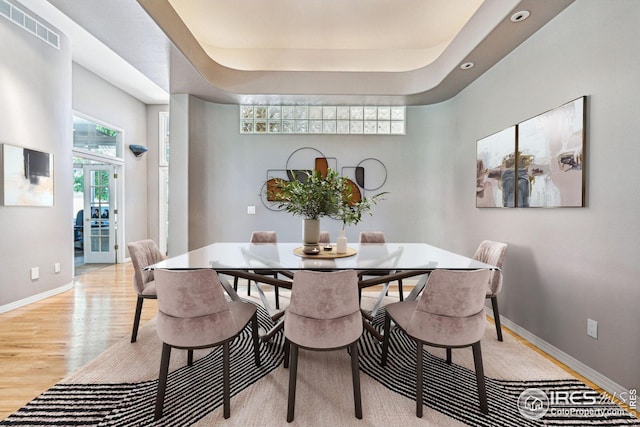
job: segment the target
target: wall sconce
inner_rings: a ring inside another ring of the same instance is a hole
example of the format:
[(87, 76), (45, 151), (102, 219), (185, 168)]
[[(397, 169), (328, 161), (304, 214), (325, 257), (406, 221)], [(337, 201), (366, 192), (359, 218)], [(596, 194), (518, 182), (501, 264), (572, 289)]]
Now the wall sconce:
[(147, 147), (141, 145), (137, 145), (131, 144), (133, 145), (129, 145), (129, 148), (136, 157), (140, 157), (145, 154), (148, 150)]

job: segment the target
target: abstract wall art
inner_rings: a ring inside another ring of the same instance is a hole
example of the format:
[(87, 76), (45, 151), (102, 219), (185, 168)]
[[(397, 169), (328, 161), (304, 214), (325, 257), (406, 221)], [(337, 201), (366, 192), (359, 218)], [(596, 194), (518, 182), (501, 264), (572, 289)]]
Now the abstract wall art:
[(585, 97), (581, 97), (552, 110), (518, 124), (518, 154), (521, 160), (521, 166), (527, 173), (530, 182), (529, 191), (523, 199), (523, 207), (584, 207), (584, 162), (585, 140)]
[[(309, 174), (315, 170), (319, 172), (324, 179), (327, 175), (329, 168), (338, 172), (338, 160), (334, 157), (328, 157), (316, 148), (310, 147), (301, 147), (292, 152), (286, 160), (284, 169), (267, 169), (267, 178), (260, 191), (262, 202), (267, 209), (275, 211), (284, 209), (282, 206), (278, 207), (278, 184), (283, 181), (299, 180), (304, 182)], [(383, 162), (375, 158), (365, 158), (354, 166), (341, 166), (340, 171), (340, 176), (348, 178), (353, 202), (361, 201), (366, 191), (375, 191), (384, 186), (387, 180), (387, 169)]]
[(54, 206), (54, 163), (52, 154), (8, 144), (2, 144), (2, 177), (3, 205), (8, 206)]
[(476, 207), (583, 207), (585, 195), (584, 176), (584, 157), (586, 141), (586, 97), (583, 96), (568, 103), (477, 141), (476, 176)]
[(515, 195), (514, 181), (515, 149), (516, 126), (511, 127), (482, 139), (477, 142), (477, 157), (476, 162), (477, 166), (476, 187), (476, 207), (514, 207)]

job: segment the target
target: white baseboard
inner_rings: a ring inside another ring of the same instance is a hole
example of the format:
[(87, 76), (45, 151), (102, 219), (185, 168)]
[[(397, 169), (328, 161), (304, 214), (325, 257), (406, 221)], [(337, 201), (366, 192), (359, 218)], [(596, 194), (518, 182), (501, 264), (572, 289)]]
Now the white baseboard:
[[(509, 329), (533, 345), (557, 360), (595, 384), (613, 396), (623, 396), (627, 395), (629, 390), (613, 381), (561, 350), (545, 341), (501, 315), (500, 316), (501, 324)], [(485, 310), (490, 317), (493, 318), (492, 308), (486, 305)]]
[(73, 288), (74, 284), (72, 282), (68, 284), (61, 287), (55, 288), (45, 292), (39, 294), (33, 295), (27, 298), (13, 302), (12, 303), (0, 306), (0, 314), (4, 313), (44, 299), (58, 294), (64, 292)]

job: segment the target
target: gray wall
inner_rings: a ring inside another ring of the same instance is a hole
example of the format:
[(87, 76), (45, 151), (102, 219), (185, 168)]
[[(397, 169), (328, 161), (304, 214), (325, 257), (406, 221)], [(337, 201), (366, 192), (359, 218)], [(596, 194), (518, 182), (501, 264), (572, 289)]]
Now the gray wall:
[[(71, 110), (71, 47), (68, 39), (61, 34), (59, 51), (5, 18), (0, 18), (0, 132), (0, 142), (34, 149), (54, 154), (54, 207), (10, 207), (0, 206), (0, 306), (69, 285), (72, 281), (73, 255), (72, 169), (70, 152), (72, 127)], [(34, 282), (29, 279), (31, 267), (40, 267), (40, 278)], [(61, 263), (61, 273), (54, 274), (54, 263)]]
[[(640, 370), (633, 356), (640, 350), (640, 334), (628, 332), (640, 323), (638, 275), (640, 195), (632, 190), (637, 174), (634, 166), (640, 153), (637, 94), (640, 88), (640, 61), (636, 51), (640, 33), (634, 19), (640, 15), (640, 2), (629, 0), (602, 1), (584, 0), (575, 3), (454, 99), (434, 106), (408, 108), (407, 136), (267, 136), (239, 135), (238, 107), (212, 104), (190, 97), (187, 109), (184, 95), (180, 95), (181, 113), (172, 108), (172, 120), (190, 124), (179, 142), (189, 146), (188, 184), (177, 197), (184, 197), (188, 187), (188, 242), (181, 241), (192, 249), (216, 241), (247, 240), (252, 229), (276, 229), (282, 242), (300, 240), (300, 219), (263, 208), (258, 194), (269, 168), (283, 168), (288, 155), (304, 145), (317, 148), (330, 157), (337, 157), (339, 166), (352, 165), (369, 156), (384, 161), (390, 174), (383, 190), (391, 193), (361, 224), (348, 230), (349, 240), (355, 240), (360, 230), (382, 229), (392, 241), (422, 241), (471, 256), (482, 239), (502, 240), (510, 244), (505, 264), (505, 287), (500, 296), (502, 315), (618, 384), (631, 389), (640, 385)], [(582, 95), (588, 95), (587, 206), (583, 209), (475, 209), (475, 141)], [(599, 340), (586, 337), (586, 317), (599, 321)], [(323, 218), (321, 227), (331, 231), (335, 239), (339, 224)], [(256, 216), (246, 215), (247, 204), (257, 206)], [(171, 172), (185, 178), (187, 164)]]
[[(158, 111), (164, 107), (148, 107), (140, 101), (112, 85), (80, 65), (73, 63), (73, 109), (119, 128), (124, 130), (124, 170), (125, 194), (123, 211), (125, 218), (125, 242), (120, 242), (120, 248), (125, 249), (127, 242), (148, 238), (148, 229), (155, 229), (157, 238), (158, 220), (157, 216), (158, 148), (157, 138), (158, 128)], [(131, 144), (145, 145), (150, 149), (143, 157), (135, 157), (127, 147)], [(155, 204), (148, 210), (148, 201), (152, 194), (155, 194)], [(155, 129), (155, 140), (148, 138), (148, 128)], [(148, 212), (154, 212), (153, 218), (149, 218)]]
[[(168, 105), (148, 106), (105, 81), (90, 71), (72, 62), (70, 41), (60, 31), (61, 49), (57, 50), (2, 17), (0, 25), (0, 96), (0, 142), (51, 152), (54, 156), (55, 192), (55, 206), (51, 208), (19, 207), (0, 207), (0, 311), (8, 310), (72, 286), (73, 280), (72, 139), (72, 115), (74, 110), (124, 129), (126, 147), (131, 143), (147, 145), (150, 151), (143, 158), (137, 158), (125, 147), (124, 157), (125, 203), (125, 242), (158, 236), (158, 207), (158, 111), (168, 111)], [(31, 282), (29, 272), (32, 267), (40, 267), (40, 279)], [(61, 263), (61, 273), (54, 274), (54, 263)]]
[[(296, 241), (301, 239), (301, 220), (285, 213), (269, 211), (262, 203), (259, 194), (269, 169), (284, 169), (289, 155), (299, 148), (312, 147), (322, 152), (325, 156), (337, 158), (338, 168), (355, 165), (366, 158), (376, 158), (384, 163), (388, 171), (387, 181), (379, 191), (390, 191), (384, 201), (373, 207), (374, 216), (365, 216), (361, 224), (347, 229), (347, 237), (355, 241), (360, 230), (384, 229), (389, 238), (398, 241), (421, 241), (427, 239), (426, 224), (445, 215), (442, 209), (436, 208), (432, 211), (422, 211), (415, 206), (434, 205), (437, 201), (436, 181), (426, 179), (428, 170), (441, 169), (440, 146), (424, 142), (431, 140), (452, 139), (453, 132), (447, 106), (408, 108), (408, 130), (405, 136), (239, 135), (239, 107), (204, 102), (192, 97), (189, 110), (190, 128), (189, 163), (189, 248), (196, 248), (214, 241), (229, 241), (248, 240), (251, 230), (260, 229), (276, 230), (282, 241)], [(336, 237), (341, 223), (323, 217), (321, 227)], [(294, 157), (294, 168), (313, 168), (313, 163), (304, 163), (307, 156)], [(256, 215), (247, 215), (248, 205), (256, 206)], [(178, 119), (172, 108), (172, 124)], [(434, 192), (424, 190), (431, 187)]]
[[(454, 231), (453, 250), (469, 253), (480, 239), (487, 237), (507, 241), (510, 245), (505, 263), (506, 277), (505, 287), (499, 299), (504, 316), (623, 386), (634, 389), (640, 387), (640, 369), (634, 355), (640, 351), (640, 334), (632, 331), (640, 324), (639, 258), (640, 254), (640, 195), (636, 190), (640, 132), (638, 96), (640, 92), (640, 60), (638, 54), (640, 3), (634, 0), (597, 1), (581, 0), (574, 3), (544, 28), (454, 99), (457, 135), (452, 145), (460, 148), (453, 165), (461, 173), (451, 194), (468, 196), (457, 199), (448, 196), (443, 202), (454, 206), (451, 219), (463, 226)], [(583, 95), (587, 95), (587, 207), (583, 209), (475, 209), (473, 203), (474, 170), (471, 166), (475, 153), (474, 141)], [(586, 335), (587, 317), (599, 321), (599, 336), (597, 341)]]

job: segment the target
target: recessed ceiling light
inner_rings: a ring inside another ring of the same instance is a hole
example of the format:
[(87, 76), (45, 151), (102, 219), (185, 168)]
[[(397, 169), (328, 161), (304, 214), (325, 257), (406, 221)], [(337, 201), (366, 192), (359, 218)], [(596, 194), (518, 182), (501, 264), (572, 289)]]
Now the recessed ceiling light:
[(472, 62), (465, 62), (467, 63), (463, 63), (460, 67), (461, 69), (466, 70), (471, 68), (474, 67), (474, 63)]
[(520, 22), (525, 20), (530, 16), (530, 12), (526, 10), (522, 10), (524, 11), (519, 11), (515, 13), (511, 16), (510, 20), (515, 23)]

